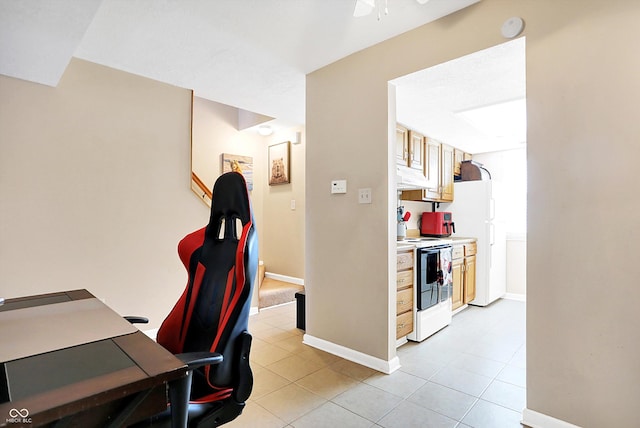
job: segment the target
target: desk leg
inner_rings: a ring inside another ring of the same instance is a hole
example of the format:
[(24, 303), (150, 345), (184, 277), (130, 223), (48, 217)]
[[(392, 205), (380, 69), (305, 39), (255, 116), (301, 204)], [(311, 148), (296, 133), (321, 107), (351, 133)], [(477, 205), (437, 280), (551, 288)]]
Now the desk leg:
[(192, 372), (188, 371), (186, 376), (169, 383), (169, 397), (171, 408), (172, 428), (186, 428), (188, 424), (188, 409), (191, 385), (192, 377)]

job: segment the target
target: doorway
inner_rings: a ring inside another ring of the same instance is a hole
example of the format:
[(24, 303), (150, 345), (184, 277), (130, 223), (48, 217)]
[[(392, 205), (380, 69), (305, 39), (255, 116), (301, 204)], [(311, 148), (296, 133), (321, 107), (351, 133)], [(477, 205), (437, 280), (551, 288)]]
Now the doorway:
[[(395, 90), (395, 108), (397, 124), (469, 155), (471, 159), (490, 171), (493, 184), (501, 186), (503, 197), (496, 199), (496, 213), (499, 209), (506, 236), (506, 298), (525, 301), (526, 292), (526, 206), (527, 184), (526, 133), (526, 41), (523, 37), (389, 81)], [(407, 234), (419, 232), (418, 221), (421, 212), (433, 210), (431, 203), (399, 200), (405, 211), (411, 212), (410, 221), (407, 225)], [(447, 203), (438, 210), (447, 211)]]

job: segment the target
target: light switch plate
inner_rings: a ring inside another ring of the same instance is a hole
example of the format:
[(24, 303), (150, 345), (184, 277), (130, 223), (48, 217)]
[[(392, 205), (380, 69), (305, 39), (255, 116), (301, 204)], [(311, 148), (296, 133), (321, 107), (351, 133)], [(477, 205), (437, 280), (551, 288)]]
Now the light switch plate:
[(370, 204), (372, 203), (371, 194), (371, 188), (362, 188), (358, 190), (358, 202), (361, 204)]
[(331, 193), (334, 194), (343, 194), (347, 193), (347, 181), (345, 180), (333, 180), (331, 183)]

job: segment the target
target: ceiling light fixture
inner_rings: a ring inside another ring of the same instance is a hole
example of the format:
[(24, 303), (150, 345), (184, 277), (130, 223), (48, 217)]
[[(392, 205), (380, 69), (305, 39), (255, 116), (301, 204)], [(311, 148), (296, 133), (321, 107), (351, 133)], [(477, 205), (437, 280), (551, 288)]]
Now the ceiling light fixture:
[(360, 17), (368, 15), (372, 12), (375, 7), (375, 0), (356, 0), (355, 8), (353, 14), (354, 17)]
[(267, 125), (262, 125), (257, 128), (257, 132), (261, 135), (264, 136), (268, 136), (272, 134), (273, 132), (273, 130), (271, 126)]
[[(381, 18), (381, 9), (380, 2), (384, 1), (384, 14), (387, 15), (389, 14), (388, 7), (388, 0), (356, 0), (353, 16), (356, 17), (368, 16), (377, 6), (377, 19), (380, 20)], [(415, 1), (421, 5), (425, 4), (430, 0), (417, 0)]]

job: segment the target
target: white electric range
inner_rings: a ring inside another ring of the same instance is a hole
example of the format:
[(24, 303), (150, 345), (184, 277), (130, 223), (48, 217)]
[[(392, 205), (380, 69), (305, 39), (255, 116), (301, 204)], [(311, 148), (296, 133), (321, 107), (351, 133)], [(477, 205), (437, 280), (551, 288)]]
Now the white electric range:
[(414, 269), (415, 273), (414, 292), (414, 330), (406, 337), (411, 341), (422, 341), (451, 323), (452, 317), (452, 290), (453, 286), (452, 275), (452, 240), (444, 238), (417, 237), (403, 239), (397, 243), (415, 246), (415, 258)]

